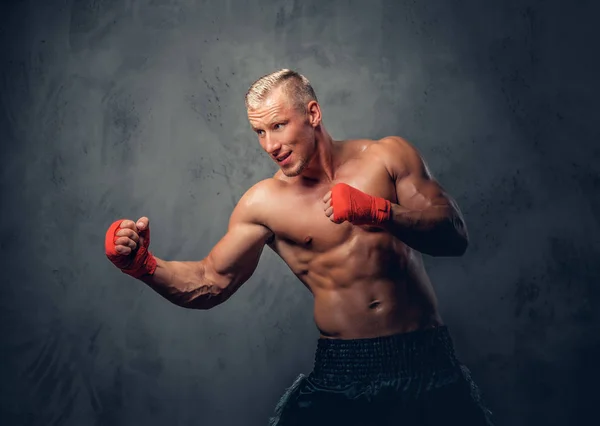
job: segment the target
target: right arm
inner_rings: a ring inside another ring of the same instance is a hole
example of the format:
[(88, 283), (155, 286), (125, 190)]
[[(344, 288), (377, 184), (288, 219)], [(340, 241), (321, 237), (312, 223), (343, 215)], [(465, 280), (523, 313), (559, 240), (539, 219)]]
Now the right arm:
[(154, 275), (144, 275), (140, 279), (158, 293), (173, 303), (186, 308), (197, 309), (209, 309), (225, 301), (245, 282), (249, 279), (255, 270), (265, 245), (272, 236), (272, 232), (265, 226), (261, 215), (266, 197), (266, 187), (268, 181), (262, 181), (246, 192), (232, 212), (227, 233), (213, 248), (207, 256), (200, 261), (166, 261), (156, 257), (157, 265)]

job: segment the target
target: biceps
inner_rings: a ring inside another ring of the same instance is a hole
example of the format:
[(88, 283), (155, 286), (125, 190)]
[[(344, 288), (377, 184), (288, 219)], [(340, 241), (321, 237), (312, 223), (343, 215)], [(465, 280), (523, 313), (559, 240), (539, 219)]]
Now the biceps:
[(215, 246), (211, 251), (207, 258), (207, 278), (218, 283), (226, 286), (232, 283), (237, 283), (240, 285), (248, 279), (256, 269), (261, 254), (270, 232), (266, 227), (257, 224), (241, 223), (230, 227), (227, 233)]
[(428, 176), (416, 177), (410, 175), (399, 180), (396, 184), (396, 191), (399, 204), (411, 210), (423, 210), (432, 206), (448, 206), (452, 205), (452, 201), (438, 182)]

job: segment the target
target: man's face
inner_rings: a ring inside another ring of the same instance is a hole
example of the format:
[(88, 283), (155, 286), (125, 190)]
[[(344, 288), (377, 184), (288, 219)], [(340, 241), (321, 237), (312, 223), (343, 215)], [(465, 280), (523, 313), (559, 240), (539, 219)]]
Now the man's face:
[(261, 146), (277, 164), (285, 175), (289, 177), (297, 176), (305, 169), (313, 155), (315, 147), (315, 137), (314, 128), (310, 123), (308, 115), (303, 113), (294, 107), (281, 89), (275, 89), (257, 109), (248, 110), (248, 118), (253, 129), (257, 134)]

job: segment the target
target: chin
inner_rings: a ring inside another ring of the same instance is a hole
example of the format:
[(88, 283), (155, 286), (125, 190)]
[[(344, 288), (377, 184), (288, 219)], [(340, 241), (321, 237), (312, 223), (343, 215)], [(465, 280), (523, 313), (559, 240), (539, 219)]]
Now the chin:
[(301, 174), (304, 169), (305, 169), (306, 163), (304, 162), (300, 162), (299, 164), (292, 168), (285, 169), (281, 169), (284, 175), (288, 177), (295, 177)]
[(286, 170), (282, 169), (282, 172), (285, 176), (290, 177), (295, 177), (299, 175), (300, 173), (299, 171), (295, 170)]

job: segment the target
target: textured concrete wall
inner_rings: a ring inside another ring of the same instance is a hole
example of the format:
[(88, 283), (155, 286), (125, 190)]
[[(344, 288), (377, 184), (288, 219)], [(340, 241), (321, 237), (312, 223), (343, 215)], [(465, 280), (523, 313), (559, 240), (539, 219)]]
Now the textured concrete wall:
[(592, 26), (600, 8), (591, 2), (526, 1), (390, 1), (94, 0), (49, 1), (31, 0), (1, 4), (1, 254), (3, 276), (0, 305), (2, 318), (0, 423), (8, 425), (264, 425), (280, 394), (300, 371), (309, 372), (317, 333), (312, 320), (311, 297), (276, 256), (266, 250), (255, 276), (227, 303), (206, 313), (180, 309), (114, 268), (103, 255), (103, 234), (113, 220), (147, 215), (151, 221), (153, 252), (167, 260), (202, 259), (225, 232), (229, 213), (246, 188), (275, 172), (273, 163), (262, 153), (245, 117), (243, 95), (253, 79), (283, 66), (297, 69), (311, 79), (323, 106), (325, 123), (335, 138), (404, 136), (420, 148), (435, 176), (460, 204), (471, 232), (471, 247), (462, 259), (425, 259), (460, 356), (470, 366), (500, 425), (563, 425), (584, 422), (599, 399), (590, 386), (600, 379), (597, 359), (600, 355), (599, 216), (598, 48)]

